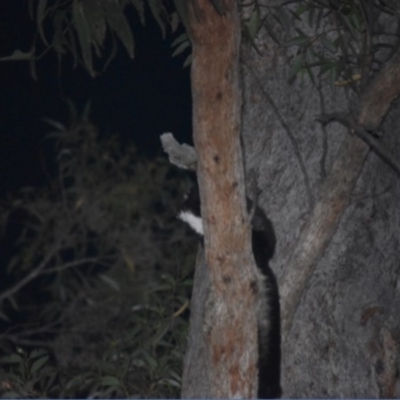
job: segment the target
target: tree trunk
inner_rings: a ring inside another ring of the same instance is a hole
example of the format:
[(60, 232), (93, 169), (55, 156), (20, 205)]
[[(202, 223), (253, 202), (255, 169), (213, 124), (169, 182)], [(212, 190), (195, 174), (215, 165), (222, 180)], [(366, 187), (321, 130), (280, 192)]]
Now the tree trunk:
[[(198, 160), (197, 169), (201, 199), (204, 234), (205, 262), (200, 262), (196, 270), (194, 297), (201, 293), (204, 297), (203, 308), (197, 309), (198, 299), (193, 298), (191, 338), (196, 318), (200, 319), (198, 342), (193, 342), (186, 359), (182, 393), (183, 397), (230, 398), (255, 398), (257, 391), (257, 353), (256, 298), (257, 286), (255, 264), (251, 249), (250, 232), (246, 207), (243, 166), (240, 140), (241, 120), (241, 93), (239, 81), (239, 55), (241, 28), (236, 0), (226, 0), (219, 14), (209, 0), (199, 0), (190, 4), (190, 21), (193, 56), (191, 73), (193, 102), (193, 131)], [(201, 277), (209, 279), (209, 288), (204, 291), (197, 288)], [(189, 358), (194, 352), (200, 352), (199, 358)]]
[[(400, 293), (399, 288), (400, 210), (397, 205), (400, 192), (399, 177), (353, 133), (362, 128), (377, 129), (400, 89), (396, 57), (368, 87), (361, 99), (357, 121), (347, 129), (336, 123), (324, 127), (316, 120), (322, 114), (355, 110), (355, 96), (348, 96), (345, 90), (320, 81), (317, 89), (308, 78), (289, 84), (288, 75), (294, 48), (280, 48), (272, 39), (264, 28), (256, 38), (257, 51), (249, 44), (241, 46), (244, 81), (243, 137), (245, 146), (246, 170), (258, 170), (262, 206), (274, 224), (277, 237), (277, 248), (272, 266), (279, 283), (282, 319), (282, 385), (284, 397), (396, 397), (400, 395), (398, 378)], [(397, 101), (382, 127), (383, 142), (393, 154), (399, 154), (400, 140), (398, 133), (399, 107)], [(276, 35), (281, 28), (278, 24), (274, 27)], [(258, 2), (270, 7), (271, 1)]]
[[(400, 151), (400, 138), (398, 134), (400, 102), (393, 102), (400, 94), (400, 53), (394, 56), (370, 82), (363, 77), (361, 87), (362, 93), (359, 98), (341, 86), (334, 86), (317, 76), (315, 85), (307, 78), (288, 83), (289, 70), (296, 48), (280, 47), (271, 38), (266, 29), (261, 28), (255, 39), (242, 44), (241, 55), (243, 83), (242, 135), (245, 154), (246, 174), (257, 172), (259, 189), (263, 190), (258, 202), (273, 222), (277, 238), (277, 247), (272, 267), (279, 285), (281, 310), (282, 338), (281, 384), (284, 397), (399, 397), (400, 321), (400, 267), (399, 258), (400, 240), (399, 177), (391, 167), (396, 167), (396, 161), (379, 158), (383, 155), (377, 147), (372, 153), (369, 146), (374, 143), (385, 146), (395, 158)], [(207, 322), (202, 316), (203, 298), (207, 298), (207, 267), (197, 268), (192, 304), (193, 314), (188, 356), (193, 360), (210, 346), (199, 331)], [(212, 381), (214, 372), (210, 367), (211, 358), (198, 365), (197, 391), (183, 391), (191, 397), (207, 397), (216, 393), (201, 389), (198, 381)], [(266, 11), (283, 1), (259, 0), (262, 22)], [(334, 112), (335, 120), (342, 122), (324, 126), (318, 119)], [(277, 37), (283, 28), (277, 23), (267, 29)], [(380, 130), (381, 138), (376, 141), (367, 130)], [(195, 388), (196, 373), (192, 372), (192, 380), (183, 382)], [(218, 118), (212, 105), (208, 111), (210, 118)], [(186, 358), (185, 371), (195, 367)], [(207, 169), (202, 171), (208, 182), (212, 177)], [(266, 381), (279, 373), (259, 378)], [(241, 17), (248, 18), (244, 7)], [(330, 25), (329, 17), (321, 23)], [(238, 325), (249, 322), (237, 320)], [(199, 116), (195, 103), (195, 116)]]

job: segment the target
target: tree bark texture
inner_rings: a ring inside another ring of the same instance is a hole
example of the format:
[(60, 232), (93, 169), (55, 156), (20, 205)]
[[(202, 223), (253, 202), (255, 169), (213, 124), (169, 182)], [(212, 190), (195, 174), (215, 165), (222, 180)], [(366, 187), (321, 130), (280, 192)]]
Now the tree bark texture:
[[(255, 398), (257, 391), (257, 341), (256, 308), (257, 285), (254, 259), (251, 250), (250, 232), (245, 199), (244, 174), (240, 141), (241, 119), (241, 91), (239, 77), (239, 54), (241, 29), (236, 0), (224, 0), (223, 5), (223, 15), (217, 12), (209, 0), (199, 0), (189, 6), (193, 59), (191, 73), (193, 104), (193, 132), (198, 161), (197, 171), (201, 197), (202, 215), (205, 234), (204, 244), (206, 272), (196, 271), (195, 280), (201, 275), (207, 274), (210, 288), (206, 292), (202, 315), (196, 317), (203, 318), (199, 348), (190, 350), (186, 358), (182, 397), (234, 398)], [(192, 383), (199, 380), (199, 372), (203, 380), (194, 391)], [(190, 358), (191, 351), (198, 351), (198, 357)], [(199, 289), (195, 281), (195, 292)], [(207, 368), (206, 372), (197, 369)], [(190, 334), (192, 338), (194, 324)]]
[[(277, 248), (271, 265), (279, 282), (282, 322), (282, 381), (283, 397), (400, 397), (398, 374), (400, 318), (400, 264), (399, 260), (400, 238), (399, 179), (395, 172), (373, 153), (366, 144), (337, 123), (324, 127), (316, 121), (319, 115), (332, 112), (354, 112), (360, 126), (375, 130), (379, 128), (383, 134), (381, 140), (395, 155), (400, 153), (398, 129), (400, 114), (399, 102), (390, 103), (398, 97), (400, 69), (397, 55), (371, 82), (356, 108), (355, 98), (340, 87), (334, 87), (322, 81), (317, 82), (317, 88), (307, 79), (288, 82), (289, 66), (297, 48), (280, 48), (262, 28), (256, 39), (257, 52), (249, 43), (242, 44), (242, 61), (244, 81), (244, 102), (242, 127), (245, 150), (246, 171), (258, 171), (261, 205), (274, 224), (277, 237)], [(272, 6), (270, 1), (260, 0), (260, 5)], [(282, 33), (280, 25), (275, 24), (276, 34)], [(329, 18), (321, 22), (329, 25)]]

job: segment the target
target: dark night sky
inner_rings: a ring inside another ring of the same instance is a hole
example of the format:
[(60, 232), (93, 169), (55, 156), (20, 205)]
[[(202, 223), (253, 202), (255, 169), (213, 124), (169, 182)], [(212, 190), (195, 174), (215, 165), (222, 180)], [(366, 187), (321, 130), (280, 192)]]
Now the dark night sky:
[[(72, 100), (76, 107), (82, 110), (87, 101), (91, 101), (91, 120), (98, 128), (102, 136), (118, 132), (123, 142), (133, 141), (141, 153), (151, 157), (162, 152), (159, 139), (159, 134), (171, 130), (179, 140), (191, 141), (191, 101), (189, 75), (189, 68), (181, 68), (187, 54), (171, 59), (172, 50), (170, 46), (174, 36), (163, 42), (160, 29), (148, 14), (146, 28), (141, 27), (133, 12), (128, 14), (132, 18), (135, 42), (135, 60), (130, 59), (120, 42), (117, 56), (100, 76), (94, 79), (81, 67), (73, 70), (71, 58), (64, 58), (60, 76), (57, 71), (57, 61), (53, 51), (37, 64), (38, 81), (34, 81), (29, 72), (29, 62), (0, 62), (0, 195), (22, 186), (43, 184), (45, 177), (42, 165), (44, 154), (49, 155), (50, 142), (44, 138), (51, 128), (41, 120), (45, 117), (67, 123), (69, 115), (66, 99)], [(14, 49), (28, 50), (35, 27), (29, 18), (26, 0), (0, 0), (0, 57), (10, 55)]]

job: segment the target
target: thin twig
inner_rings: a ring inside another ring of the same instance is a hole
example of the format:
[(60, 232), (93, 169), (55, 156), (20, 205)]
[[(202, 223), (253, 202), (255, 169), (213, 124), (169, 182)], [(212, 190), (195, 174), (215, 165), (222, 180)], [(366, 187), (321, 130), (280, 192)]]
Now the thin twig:
[(298, 160), (302, 173), (306, 190), (306, 192), (310, 210), (313, 208), (314, 202), (312, 194), (311, 187), (308, 174), (305, 165), (303, 158), (299, 149), (299, 146), (295, 137), (293, 133), (287, 123), (286, 123), (279, 110), (268, 93), (265, 89), (261, 81), (250, 66), (242, 60), (242, 62), (248, 69), (255, 80), (256, 80), (257, 84), (264, 96), (266, 98), (282, 126), (285, 130), (289, 138), (292, 143), (293, 149)]
[(392, 156), (387, 148), (367, 131), (361, 126), (356, 123), (352, 117), (348, 114), (336, 113), (321, 115), (317, 120), (324, 125), (335, 121), (340, 123), (344, 126), (348, 128), (350, 133), (354, 134), (357, 136), (370, 146), (371, 150), (373, 151), (388, 165), (400, 176), (400, 163), (396, 161), (396, 158)]
[(52, 258), (60, 249), (61, 244), (64, 238), (60, 238), (54, 245), (52, 248), (47, 254), (40, 264), (23, 278), (18, 281), (15, 285), (0, 294), (0, 302), (18, 292), (21, 288), (25, 286), (33, 279), (40, 275), (48, 263)]

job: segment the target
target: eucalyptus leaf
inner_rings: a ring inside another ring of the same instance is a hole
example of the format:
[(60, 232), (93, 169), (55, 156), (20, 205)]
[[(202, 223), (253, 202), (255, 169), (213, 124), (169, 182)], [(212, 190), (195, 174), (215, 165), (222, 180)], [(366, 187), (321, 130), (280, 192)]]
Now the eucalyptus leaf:
[(306, 44), (309, 43), (309, 37), (307, 36), (298, 36), (285, 41), (284, 41), (280, 44), (284, 47), (288, 47), (296, 45), (301, 46)]
[(120, 387), (121, 385), (121, 383), (119, 379), (113, 376), (104, 376), (106, 377), (102, 377), (99, 382), (99, 385), (110, 386)]
[(69, 40), (68, 45), (69, 43), (69, 50), (71, 53), (73, 57), (73, 68), (77, 68), (76, 67), (78, 63), (78, 53), (76, 39), (72, 29), (68, 29), (67, 31), (67, 35)]
[(172, 31), (173, 32), (175, 32), (177, 29), (179, 25), (180, 21), (179, 16), (177, 12), (173, 12), (170, 16), (170, 23)]
[(315, 86), (316, 84), (316, 83), (312, 69), (309, 65), (306, 65), (305, 69), (310, 79)]
[(311, 28), (312, 26), (313, 28), (316, 12), (316, 7), (312, 7), (309, 9), (308, 18), (308, 22)]
[(94, 76), (93, 64), (92, 59), (91, 42), (91, 38), (90, 29), (84, 14), (83, 5), (79, 1), (75, 1), (73, 5), (73, 17), (74, 27), (77, 33), (80, 45), (84, 63), (89, 72), (91, 76)]
[(187, 40), (189, 40), (187, 33), (183, 33), (180, 35), (172, 42), (171, 47), (174, 47), (183, 42)]
[(44, 349), (35, 349), (31, 352), (30, 357), (31, 358), (36, 358), (44, 356), (48, 354), (48, 352)]
[(137, 12), (138, 12), (140, 21), (143, 26), (145, 25), (145, 14), (144, 1), (142, 0), (131, 0)]
[(163, 15), (164, 9), (162, 3), (158, 0), (148, 0), (148, 4), (150, 8), (151, 12), (153, 16), (157, 22), (162, 32), (163, 37), (164, 39), (166, 34), (165, 29), (165, 24), (163, 20)]
[(294, 12), (294, 14), (298, 17), (299, 17), (310, 8), (308, 4), (306, 3), (298, 6)]
[(105, 283), (115, 290), (119, 292), (120, 291), (120, 287), (118, 283), (113, 279), (106, 275), (102, 274), (98, 276), (100, 277), (99, 278)]
[(4, 320), (4, 321), (8, 322), (12, 321), (10, 319), (4, 312), (0, 311), (0, 319)]
[(184, 41), (186, 42), (181, 43), (175, 50), (172, 55), (172, 57), (174, 57), (182, 53), (186, 48), (190, 47), (190, 42), (188, 41)]
[(282, 26), (286, 32), (287, 33), (289, 33), (291, 29), (291, 24), (292, 26), (290, 19), (289, 14), (285, 11), (283, 7), (278, 7), (280, 8), (277, 8), (275, 13), (274, 15), (275, 17)]
[(83, 7), (84, 15), (85, 15), (90, 32), (90, 40), (91, 44), (95, 46), (96, 50), (98, 56), (100, 56), (99, 46), (103, 45), (105, 39), (106, 27), (105, 18), (106, 16), (103, 8), (97, 0), (86, 0), (82, 3)]
[(116, 2), (112, 1), (108, 1), (104, 3), (106, 8), (107, 16), (107, 22), (109, 26), (117, 35), (124, 45), (130, 57), (133, 58), (134, 56), (134, 41), (131, 29), (128, 23), (125, 15), (122, 8)]
[(275, 34), (274, 32), (274, 28), (270, 25), (268, 21), (265, 18), (263, 25), (267, 31), (272, 40), (279, 45), (281, 45), (280, 41), (279, 40)]
[(37, 20), (36, 20), (39, 33), (43, 41), (47, 46), (49, 44), (48, 43), (45, 37), (44, 31), (43, 28), (43, 22), (45, 18), (47, 4), (47, 0), (39, 0), (38, 6), (37, 9)]
[(17, 49), (9, 56), (2, 57), (1, 56), (0, 61), (23, 61), (30, 60), (33, 56), (33, 50), (31, 50), (28, 52), (24, 52), (18, 49)]
[(19, 354), (15, 354), (15, 353), (8, 356), (2, 357), (0, 360), (0, 364), (16, 364), (20, 363), (23, 359)]
[(261, 25), (260, 12), (260, 11), (258, 7), (256, 7), (253, 12), (250, 18), (250, 19), (246, 25), (248, 32), (249, 35), (251, 39), (254, 39), (259, 30)]
[(320, 38), (321, 42), (325, 48), (329, 51), (334, 54), (337, 52), (337, 48), (333, 42), (326, 37), (326, 35), (321, 35)]
[(7, 391), (9, 392), (4, 392), (1, 396), (1, 398), (6, 399), (14, 399), (22, 398), (26, 397), (17, 392), (13, 391)]
[(39, 358), (32, 364), (30, 372), (32, 373), (30, 374), (34, 374), (39, 370), (40, 370), (43, 365), (49, 360), (49, 356), (47, 355), (40, 358)]
[(53, 20), (53, 28), (54, 32), (53, 36), (52, 45), (55, 51), (59, 54), (64, 54), (65, 52), (64, 46), (65, 42), (65, 36), (63, 33), (63, 27), (66, 16), (66, 12), (62, 10), (57, 10), (54, 15)]
[(304, 63), (304, 58), (303, 54), (300, 54), (296, 57), (295, 57), (292, 63), (292, 65), (289, 72), (289, 80), (290, 82), (293, 81), (296, 76), (302, 68)]
[(192, 61), (192, 54), (190, 54), (186, 59), (183, 65), (183, 69), (184, 68), (188, 66), (191, 65)]

